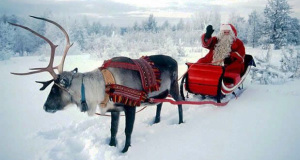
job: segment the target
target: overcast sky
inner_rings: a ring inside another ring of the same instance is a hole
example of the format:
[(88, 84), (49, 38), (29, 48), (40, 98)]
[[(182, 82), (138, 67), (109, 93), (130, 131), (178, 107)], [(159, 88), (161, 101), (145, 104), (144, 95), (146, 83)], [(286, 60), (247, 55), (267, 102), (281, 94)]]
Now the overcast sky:
[[(222, 20), (226, 23), (228, 15), (234, 13), (239, 14), (244, 17), (248, 17), (249, 13), (254, 10), (261, 11), (265, 8), (268, 0), (0, 0), (0, 14), (12, 15), (13, 14), (19, 16), (30, 15), (41, 16), (50, 11), (55, 15), (66, 16), (64, 15), (73, 16), (85, 15), (88, 17), (96, 19), (102, 19), (102, 21), (111, 21), (108, 23), (119, 23), (119, 25), (131, 25), (134, 21), (144, 19), (152, 13), (156, 19), (166, 19), (173, 20), (171, 19), (190, 18), (194, 13), (207, 12), (213, 10), (221, 11), (220, 12), (224, 18)], [(300, 0), (288, 0), (288, 2), (292, 8), (292, 16), (300, 19)]]

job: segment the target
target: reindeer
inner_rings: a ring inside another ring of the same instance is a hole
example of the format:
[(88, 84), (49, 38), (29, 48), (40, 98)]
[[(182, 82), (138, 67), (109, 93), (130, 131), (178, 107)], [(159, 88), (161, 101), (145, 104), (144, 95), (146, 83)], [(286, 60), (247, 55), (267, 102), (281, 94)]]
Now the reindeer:
[[(98, 68), (92, 71), (79, 74), (77, 68), (72, 71), (63, 71), (64, 62), (69, 49), (72, 45), (70, 42), (68, 35), (64, 28), (54, 21), (39, 17), (29, 16), (33, 18), (46, 21), (55, 25), (63, 32), (66, 38), (66, 44), (62, 59), (59, 65), (54, 67), (53, 65), (55, 54), (55, 50), (57, 46), (53, 44), (50, 40), (29, 28), (18, 24), (10, 23), (10, 24), (27, 30), (46, 41), (51, 46), (51, 52), (50, 61), (47, 67), (43, 68), (32, 68), (33, 71), (25, 73), (11, 73), (15, 75), (28, 75), (43, 72), (49, 72), (54, 79), (44, 82), (36, 81), (44, 86), (39, 90), (43, 90), (54, 81), (54, 83), (43, 108), (47, 112), (54, 113), (59, 110), (63, 110), (68, 104), (75, 104), (80, 108), (82, 112), (87, 112), (89, 116), (95, 115), (96, 110), (97, 108), (105, 97), (105, 80), (103, 74)], [(177, 62), (169, 56), (160, 55), (148, 56), (161, 73), (161, 84), (159, 90), (147, 94), (148, 98), (165, 98), (169, 94), (177, 101), (181, 100), (179, 93), (179, 89), (177, 81), (178, 75), (178, 69)], [(109, 144), (111, 146), (116, 146), (117, 144), (116, 136), (118, 129), (119, 118), (121, 110), (125, 112), (125, 122), (126, 120), (125, 132), (126, 138), (125, 145), (122, 152), (127, 152), (131, 144), (131, 136), (133, 129), (135, 119), (136, 107), (119, 104), (109, 101), (106, 107), (100, 107), (101, 113), (111, 112), (111, 136)], [(116, 83), (139, 90), (142, 90), (141, 80), (139, 75), (136, 71), (117, 68), (107, 68), (114, 76)], [(162, 103), (158, 103), (154, 123), (160, 123), (160, 114), (162, 106)], [(183, 122), (182, 105), (178, 105), (179, 120), (179, 124)], [(129, 59), (125, 57), (116, 57), (115, 60), (120, 61), (125, 61)], [(58, 70), (58, 75), (54, 70)]]

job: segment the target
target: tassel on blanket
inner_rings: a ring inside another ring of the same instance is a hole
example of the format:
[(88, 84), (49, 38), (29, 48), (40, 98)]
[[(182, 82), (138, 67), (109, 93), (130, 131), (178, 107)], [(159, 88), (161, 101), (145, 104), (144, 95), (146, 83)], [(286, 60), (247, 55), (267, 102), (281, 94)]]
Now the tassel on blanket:
[(143, 91), (137, 90), (120, 85), (115, 84), (111, 84), (106, 86), (106, 93), (109, 94), (111, 100), (116, 103), (121, 103), (130, 106), (140, 106), (142, 101), (143, 103), (147, 97), (145, 92)]

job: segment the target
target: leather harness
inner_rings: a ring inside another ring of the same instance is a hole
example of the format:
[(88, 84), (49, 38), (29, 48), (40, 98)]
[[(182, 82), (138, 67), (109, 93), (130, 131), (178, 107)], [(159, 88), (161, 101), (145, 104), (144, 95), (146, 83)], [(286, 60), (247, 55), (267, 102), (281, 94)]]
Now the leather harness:
[[(115, 84), (115, 80), (111, 72), (107, 69), (100, 69), (100, 70), (103, 75), (104, 80), (105, 82), (105, 86), (112, 84)], [(109, 100), (109, 94), (105, 93), (104, 99), (100, 104), (101, 107), (104, 108), (106, 107)]]

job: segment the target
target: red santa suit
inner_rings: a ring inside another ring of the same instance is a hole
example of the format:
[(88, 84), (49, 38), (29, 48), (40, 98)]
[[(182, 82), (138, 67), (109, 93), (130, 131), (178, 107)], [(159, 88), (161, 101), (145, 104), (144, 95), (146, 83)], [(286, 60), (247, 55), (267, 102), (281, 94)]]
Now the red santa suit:
[[(229, 50), (229, 53), (223, 53), (226, 54), (224, 58), (228, 57), (227, 60), (228, 58), (230, 62), (228, 65), (225, 61), (225, 65), (224, 63), (224, 59), (214, 60), (215, 49), (218, 44), (220, 40), (218, 37), (212, 37), (208, 39), (205, 40), (205, 35), (204, 33), (201, 37), (202, 41), (202, 46), (205, 48), (209, 49), (209, 50), (208, 54), (204, 57), (198, 60), (197, 63), (210, 63), (214, 65), (218, 65), (225, 66), (225, 72), (232, 72), (242, 74), (244, 71), (244, 66), (245, 48), (243, 42), (239, 39), (237, 37), (237, 32), (234, 26), (230, 24), (224, 24), (220, 26), (221, 30), (220, 33), (224, 30), (229, 30), (234, 33), (234, 37), (231, 46)], [(222, 61), (222, 63), (219, 62)]]

